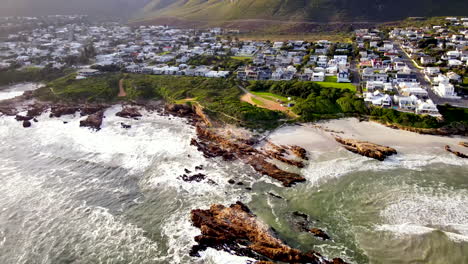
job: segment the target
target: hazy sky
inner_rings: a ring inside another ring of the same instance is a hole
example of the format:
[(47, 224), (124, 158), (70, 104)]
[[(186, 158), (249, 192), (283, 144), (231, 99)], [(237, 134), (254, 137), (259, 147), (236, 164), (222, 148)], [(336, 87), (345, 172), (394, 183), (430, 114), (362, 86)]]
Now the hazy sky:
[(74, 14), (105, 15), (113, 15), (117, 16), (128, 15), (136, 11), (144, 5), (149, 0), (0, 0), (0, 16), (8, 16), (23, 15), (30, 16), (35, 15), (66, 14)]

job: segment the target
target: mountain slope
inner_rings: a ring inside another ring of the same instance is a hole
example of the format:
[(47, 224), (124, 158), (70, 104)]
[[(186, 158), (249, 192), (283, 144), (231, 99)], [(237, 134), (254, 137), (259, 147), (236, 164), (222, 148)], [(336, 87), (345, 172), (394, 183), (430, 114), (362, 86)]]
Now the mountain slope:
[(142, 17), (148, 19), (166, 17), (174, 17), (187, 20), (221, 22), (237, 20), (254, 19), (325, 22), (336, 21), (386, 21), (395, 20), (412, 16), (465, 15), (468, 8), (468, 1), (452, 0), (395, 0), (391, 1), (385, 0), (152, 0), (143, 10)]
[(119, 17), (132, 15), (137, 12), (147, 4), (151, 0), (68, 0), (0, 0), (1, 4), (0, 12), (0, 16), (31, 16), (54, 15), (58, 14), (61, 15), (82, 14), (96, 16), (108, 16)]

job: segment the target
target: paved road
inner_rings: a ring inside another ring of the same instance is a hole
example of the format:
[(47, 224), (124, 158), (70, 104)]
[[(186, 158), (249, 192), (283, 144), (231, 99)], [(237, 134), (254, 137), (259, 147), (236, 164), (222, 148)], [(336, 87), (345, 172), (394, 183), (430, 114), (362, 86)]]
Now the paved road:
[(407, 64), (416, 76), (423, 87), (427, 88), (429, 98), (436, 104), (441, 105), (448, 104), (459, 107), (468, 108), (468, 99), (448, 99), (439, 97), (432, 89), (431, 83), (425, 79), (425, 75), (424, 75), (422, 70), (418, 69), (414, 64), (412, 59), (404, 52), (399, 44), (395, 44), (396, 48), (402, 56), (403, 61)]
[(352, 84), (356, 86), (358, 91), (358, 92), (362, 94), (361, 80), (361, 76), (358, 68), (357, 67), (357, 62), (356, 60), (352, 60), (350, 64), (350, 71), (352, 75)]

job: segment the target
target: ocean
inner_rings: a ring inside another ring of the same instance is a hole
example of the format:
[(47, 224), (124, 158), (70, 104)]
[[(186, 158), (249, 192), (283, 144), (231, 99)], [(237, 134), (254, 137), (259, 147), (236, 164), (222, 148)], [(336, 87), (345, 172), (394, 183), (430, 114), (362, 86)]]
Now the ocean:
[[(50, 118), (46, 112), (27, 130), (12, 117), (0, 116), (0, 263), (233, 263), (247, 263), (250, 259), (211, 249), (203, 252), (201, 258), (191, 258), (188, 253), (200, 231), (190, 224), (191, 209), (205, 209), (215, 202), (226, 205), (241, 200), (264, 222), (274, 228), (284, 242), (305, 251), (315, 250), (328, 257), (340, 257), (351, 263), (468, 263), (468, 162), (444, 151), (438, 144), (453, 143), (462, 140), (436, 137), (408, 140), (408, 132), (392, 130), (394, 136), (388, 137), (400, 153), (382, 162), (348, 152), (335, 143), (327, 133), (311, 125), (283, 127), (270, 136), (272, 142), (302, 144), (309, 152), (310, 161), (307, 166), (299, 171), (308, 181), (287, 189), (271, 178), (259, 175), (242, 162), (207, 159), (189, 143), (196, 136), (195, 129), (183, 119), (142, 111), (143, 117), (138, 120), (125, 119), (115, 116), (122, 106), (116, 105), (106, 111), (102, 129), (98, 132), (79, 127), (80, 115)], [(307, 214), (315, 227), (325, 230), (333, 240), (323, 241), (295, 228), (293, 215), (296, 211)], [(180, 177), (186, 169), (193, 171), (201, 164), (208, 178), (200, 182), (185, 182)], [(31, 84), (22, 84), (0, 90), (0, 99), (7, 99), (38, 86)], [(361, 136), (356, 128), (367, 125), (344, 120), (322, 124), (350, 128), (350, 136)], [(244, 185), (232, 185), (227, 182), (232, 178)], [(131, 129), (122, 129), (121, 122), (132, 125)], [(388, 128), (377, 128), (379, 133)]]

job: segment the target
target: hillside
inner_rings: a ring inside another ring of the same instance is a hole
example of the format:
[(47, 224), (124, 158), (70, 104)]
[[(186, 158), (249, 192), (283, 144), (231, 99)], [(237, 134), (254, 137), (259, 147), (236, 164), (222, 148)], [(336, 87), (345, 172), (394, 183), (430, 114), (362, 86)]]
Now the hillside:
[(78, 1), (58, 0), (2, 0), (0, 11), (0, 16), (33, 16), (54, 15), (58, 14), (63, 15), (82, 14), (94, 16), (123, 17), (133, 15), (147, 4), (151, 0), (102, 0), (98, 1), (94, 0), (82, 0)]
[(257, 0), (152, 0), (141, 13), (140, 17), (144, 20), (171, 18), (208, 24), (216, 24), (248, 19), (263, 20), (326, 22), (366, 21), (373, 22), (391, 21), (413, 16), (422, 16), (465, 15), (468, 8), (468, 2), (456, 0), (397, 0), (391, 1), (375, 0)]

